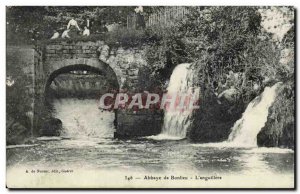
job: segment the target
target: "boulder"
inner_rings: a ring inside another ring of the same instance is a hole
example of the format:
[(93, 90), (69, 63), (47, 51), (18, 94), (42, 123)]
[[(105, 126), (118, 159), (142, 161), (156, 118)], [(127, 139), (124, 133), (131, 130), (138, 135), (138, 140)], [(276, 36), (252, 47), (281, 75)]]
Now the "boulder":
[(116, 113), (116, 131), (114, 134), (114, 138), (124, 139), (154, 135), (158, 135), (161, 131), (162, 126), (163, 122), (163, 112), (161, 111), (152, 111), (149, 109), (137, 110), (139, 111), (125, 110), (119, 109)]
[(187, 137), (192, 141), (205, 143), (210, 142), (218, 142), (223, 141), (227, 139), (231, 131), (230, 130), (236, 121), (240, 118), (242, 114), (245, 109), (245, 105), (242, 101), (238, 99), (229, 101), (225, 98), (218, 98), (212, 91), (204, 91), (206, 94), (201, 97), (200, 109), (196, 110), (193, 116), (193, 123), (191, 127), (190, 131), (188, 131)]
[(234, 87), (230, 87), (232, 88), (225, 90), (218, 95), (219, 100), (220, 99), (224, 99), (232, 103), (235, 102), (238, 94), (238, 92)]
[(62, 128), (62, 121), (60, 119), (54, 118), (50, 118), (46, 120), (43, 123), (42, 127), (40, 131), (40, 135), (43, 136), (59, 136), (61, 132)]
[(6, 133), (6, 137), (7, 145), (11, 145), (22, 144), (26, 143), (28, 139), (29, 139), (31, 135), (30, 130), (18, 122), (14, 119), (10, 117), (7, 117)]
[(269, 109), (269, 113), (267, 121), (265, 125), (261, 130), (257, 137), (258, 146), (269, 147), (281, 147), (290, 148), (294, 149), (294, 145), (295, 139), (294, 140), (295, 130), (295, 113), (294, 94), (293, 83), (289, 83), (284, 85), (277, 90), (277, 96), (273, 104)]

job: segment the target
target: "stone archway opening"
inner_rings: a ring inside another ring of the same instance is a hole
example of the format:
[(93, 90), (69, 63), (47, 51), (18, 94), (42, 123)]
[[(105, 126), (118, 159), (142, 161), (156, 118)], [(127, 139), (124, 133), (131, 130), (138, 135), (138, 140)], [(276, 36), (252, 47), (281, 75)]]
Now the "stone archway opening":
[(46, 83), (45, 90), (45, 97), (46, 103), (53, 98), (86, 98), (91, 99), (98, 98), (105, 93), (110, 92), (114, 90), (118, 90), (119, 88), (118, 80), (111, 69), (106, 70), (100, 69), (92, 66), (77, 64), (63, 67), (51, 73)]
[[(50, 120), (43, 129), (42, 134), (49, 135), (58, 134), (56, 130), (59, 130), (59, 135), (68, 136), (76, 138), (89, 137), (113, 137), (115, 130), (115, 112), (100, 109), (98, 105), (100, 97), (106, 93), (119, 90), (119, 84), (116, 76), (111, 68), (99, 68), (83, 64), (76, 64), (74, 65), (68, 65), (52, 72), (48, 77), (45, 87), (45, 106), (50, 115)], [(61, 128), (58, 126), (55, 126), (61, 122)]]

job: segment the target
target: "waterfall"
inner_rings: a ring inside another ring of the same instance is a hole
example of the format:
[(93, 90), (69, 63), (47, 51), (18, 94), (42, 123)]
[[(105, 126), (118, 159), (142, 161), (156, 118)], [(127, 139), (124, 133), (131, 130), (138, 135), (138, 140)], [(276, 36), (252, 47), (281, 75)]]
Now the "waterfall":
[(276, 88), (282, 84), (280, 82), (271, 87), (266, 87), (261, 95), (257, 97), (249, 103), (245, 111), (242, 116), (242, 118), (236, 121), (228, 138), (227, 142), (233, 145), (245, 147), (257, 147), (257, 136), (260, 131), (265, 125), (267, 121), (269, 107), (272, 105), (276, 97)]
[[(164, 121), (162, 131), (158, 136), (151, 137), (154, 139), (182, 139), (186, 137), (187, 130), (190, 126), (191, 122), (192, 110), (188, 108), (188, 103), (185, 103), (184, 108), (180, 110), (166, 109), (164, 115)], [(176, 95), (179, 96), (186, 95), (189, 99), (194, 101), (198, 99), (199, 97), (200, 88), (194, 86), (195, 71), (191, 68), (191, 64), (185, 63), (177, 66), (174, 70), (171, 76), (169, 84), (167, 90), (167, 96), (172, 96)]]
[(63, 99), (56, 99), (53, 104), (54, 108), (53, 116), (61, 120), (63, 124), (63, 135), (76, 138), (99, 137), (113, 137), (114, 128), (113, 123), (115, 116), (113, 112), (99, 110), (98, 105), (96, 100), (86, 99), (81, 100), (77, 99), (69, 98)]

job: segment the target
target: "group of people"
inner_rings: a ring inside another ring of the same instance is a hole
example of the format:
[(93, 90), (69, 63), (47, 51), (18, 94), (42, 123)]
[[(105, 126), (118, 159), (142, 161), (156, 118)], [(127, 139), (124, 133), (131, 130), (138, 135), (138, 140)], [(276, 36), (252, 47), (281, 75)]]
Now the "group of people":
[[(88, 36), (90, 35), (90, 31), (88, 27), (89, 27), (89, 20), (87, 20), (87, 24), (84, 28), (83, 33), (80, 27), (78, 25), (77, 21), (73, 18), (71, 18), (71, 19), (68, 23), (66, 30), (65, 29), (61, 35), (61, 38), (68, 38), (75, 37), (82, 32), (82, 36)], [(55, 29), (53, 36), (52, 35), (51, 39), (56, 39), (60, 37), (60, 33), (56, 30)]]
[[(90, 21), (88, 18), (86, 21), (86, 25), (85, 25), (83, 30), (80, 28), (77, 22), (74, 18), (74, 15), (69, 21), (67, 25), (67, 27), (61, 34), (57, 31), (59, 30), (54, 30), (54, 33), (50, 39), (65, 38), (72, 38), (80, 36), (86, 36), (86, 37), (90, 36), (91, 32), (90, 31)], [(99, 26), (97, 22), (94, 26), (93, 24), (92, 26), (97, 29), (92, 30), (96, 33), (104, 33), (108, 31), (112, 31), (120, 25), (120, 22), (119, 24), (113, 23), (109, 25), (108, 25), (103, 21), (102, 20)], [(141, 29), (145, 28), (145, 23), (144, 19), (143, 8), (142, 6), (139, 6), (134, 9), (134, 11), (136, 15), (136, 28), (138, 29), (143, 28)]]

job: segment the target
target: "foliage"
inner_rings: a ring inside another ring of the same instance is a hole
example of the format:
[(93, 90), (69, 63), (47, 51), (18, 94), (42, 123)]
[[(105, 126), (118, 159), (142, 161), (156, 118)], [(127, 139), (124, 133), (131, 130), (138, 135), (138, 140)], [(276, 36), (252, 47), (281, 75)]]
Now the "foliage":
[(25, 79), (27, 79), (28, 78), (24, 78), (24, 73), (23, 75), (20, 68), (13, 68), (9, 66), (7, 66), (7, 75), (13, 83), (12, 85), (6, 85), (6, 113), (7, 117), (12, 118), (13, 118), (22, 124), (26, 127), (29, 127), (28, 119), (25, 114), (32, 109), (29, 105), (30, 105), (32, 100), (32, 96), (29, 96), (26, 90), (27, 88), (24, 87), (24, 82), (30, 81)]
[(133, 12), (135, 7), (131, 6), (99, 6), (95, 7), (91, 6), (12, 6), (6, 7), (6, 18), (7, 40), (8, 44), (33, 44), (37, 40), (49, 39), (53, 35), (53, 31), (58, 30), (63, 31), (66, 27), (69, 20), (73, 17), (77, 20), (79, 26), (83, 27), (86, 23), (86, 19), (90, 20), (92, 34), (100, 26), (106, 24), (118, 23), (122, 26), (126, 25), (127, 15)]
[[(195, 62), (202, 76), (199, 82), (209, 87), (213, 90), (219, 90), (227, 80), (227, 76), (230, 72), (241, 73), (242, 79), (239, 83), (235, 83), (234, 87), (240, 91), (244, 95), (251, 98), (244, 99), (247, 101), (252, 99), (253, 84), (257, 84), (261, 88), (269, 82), (282, 81), (293, 74), (293, 69), (279, 64), (281, 46), (271, 41), (271, 35), (261, 31), (261, 18), (257, 7), (208, 7), (204, 9), (200, 9), (196, 7), (190, 7), (190, 12), (184, 20), (178, 21), (176, 25), (171, 28), (166, 28), (159, 30), (155, 29), (150, 33), (154, 42), (149, 50), (148, 57), (148, 61), (152, 66), (153, 71), (159, 74), (164, 74), (165, 78), (165, 69), (173, 69), (176, 65), (186, 62)], [(256, 91), (258, 94), (261, 90)], [(164, 58), (168, 59), (162, 60)]]
[(154, 79), (159, 79), (163, 83), (166, 78), (170, 77), (174, 67), (178, 64), (187, 62), (191, 62), (194, 60), (191, 58), (189, 58), (187, 53), (189, 50), (188, 45), (184, 43), (182, 35), (178, 31), (178, 26), (168, 28), (164, 28), (156, 27), (147, 29), (146, 32), (148, 39), (148, 43), (149, 47), (147, 48), (146, 55), (147, 61), (150, 66), (153, 77), (157, 77)]
[(105, 39), (104, 39), (107, 44), (112, 45), (120, 45), (126, 48), (127, 47), (141, 46), (143, 44), (147, 42), (147, 37), (144, 31), (143, 30), (139, 30), (122, 28), (121, 29), (117, 29), (117, 30), (106, 33)]

